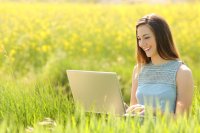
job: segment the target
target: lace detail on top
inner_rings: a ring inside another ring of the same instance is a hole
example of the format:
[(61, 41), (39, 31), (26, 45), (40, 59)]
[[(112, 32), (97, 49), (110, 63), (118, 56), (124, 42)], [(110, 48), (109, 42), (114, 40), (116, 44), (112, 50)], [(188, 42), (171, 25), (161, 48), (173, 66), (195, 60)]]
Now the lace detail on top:
[(176, 85), (176, 73), (179, 67), (182, 63), (181, 61), (176, 61), (176, 60), (174, 61), (170, 61), (165, 64), (157, 65), (153, 65), (155, 64), (150, 63), (144, 66), (143, 67), (140, 74), (139, 74), (138, 79), (139, 83), (138, 81), (139, 86), (141, 84), (152, 84), (159, 83), (167, 84)]

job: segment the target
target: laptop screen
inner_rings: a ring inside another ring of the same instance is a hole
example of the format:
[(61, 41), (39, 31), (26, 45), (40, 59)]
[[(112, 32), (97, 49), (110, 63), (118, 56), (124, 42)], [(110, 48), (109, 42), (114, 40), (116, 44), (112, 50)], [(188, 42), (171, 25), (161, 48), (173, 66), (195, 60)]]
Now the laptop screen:
[(67, 70), (67, 74), (69, 81), (70, 86), (73, 96), (74, 100), (83, 107), (86, 112), (90, 112), (112, 114), (116, 114), (121, 115), (125, 114), (124, 102), (123, 101), (119, 85), (119, 82), (117, 78), (117, 74), (113, 72), (101, 72), (93, 71), (73, 70)]

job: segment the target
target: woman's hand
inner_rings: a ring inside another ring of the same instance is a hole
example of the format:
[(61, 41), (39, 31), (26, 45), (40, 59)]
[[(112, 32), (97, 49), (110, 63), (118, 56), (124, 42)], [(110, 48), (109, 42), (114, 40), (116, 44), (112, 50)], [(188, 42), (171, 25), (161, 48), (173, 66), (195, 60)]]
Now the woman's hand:
[(131, 114), (144, 115), (145, 111), (145, 109), (144, 105), (139, 104), (135, 104), (135, 105), (130, 106), (126, 111), (127, 114)]

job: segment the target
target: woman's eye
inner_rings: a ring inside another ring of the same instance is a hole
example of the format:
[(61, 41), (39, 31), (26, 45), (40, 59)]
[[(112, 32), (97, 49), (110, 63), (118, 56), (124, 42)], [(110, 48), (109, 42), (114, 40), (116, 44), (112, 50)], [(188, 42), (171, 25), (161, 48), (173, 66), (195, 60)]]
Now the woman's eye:
[(149, 39), (151, 37), (145, 37), (145, 39)]

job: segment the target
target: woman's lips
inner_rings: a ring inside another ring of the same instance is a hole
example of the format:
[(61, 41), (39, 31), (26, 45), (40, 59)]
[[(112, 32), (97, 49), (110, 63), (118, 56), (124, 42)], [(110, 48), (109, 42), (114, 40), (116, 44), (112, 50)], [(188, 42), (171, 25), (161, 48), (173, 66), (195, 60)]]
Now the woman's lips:
[(149, 48), (145, 48), (144, 51), (149, 51), (151, 49)]

